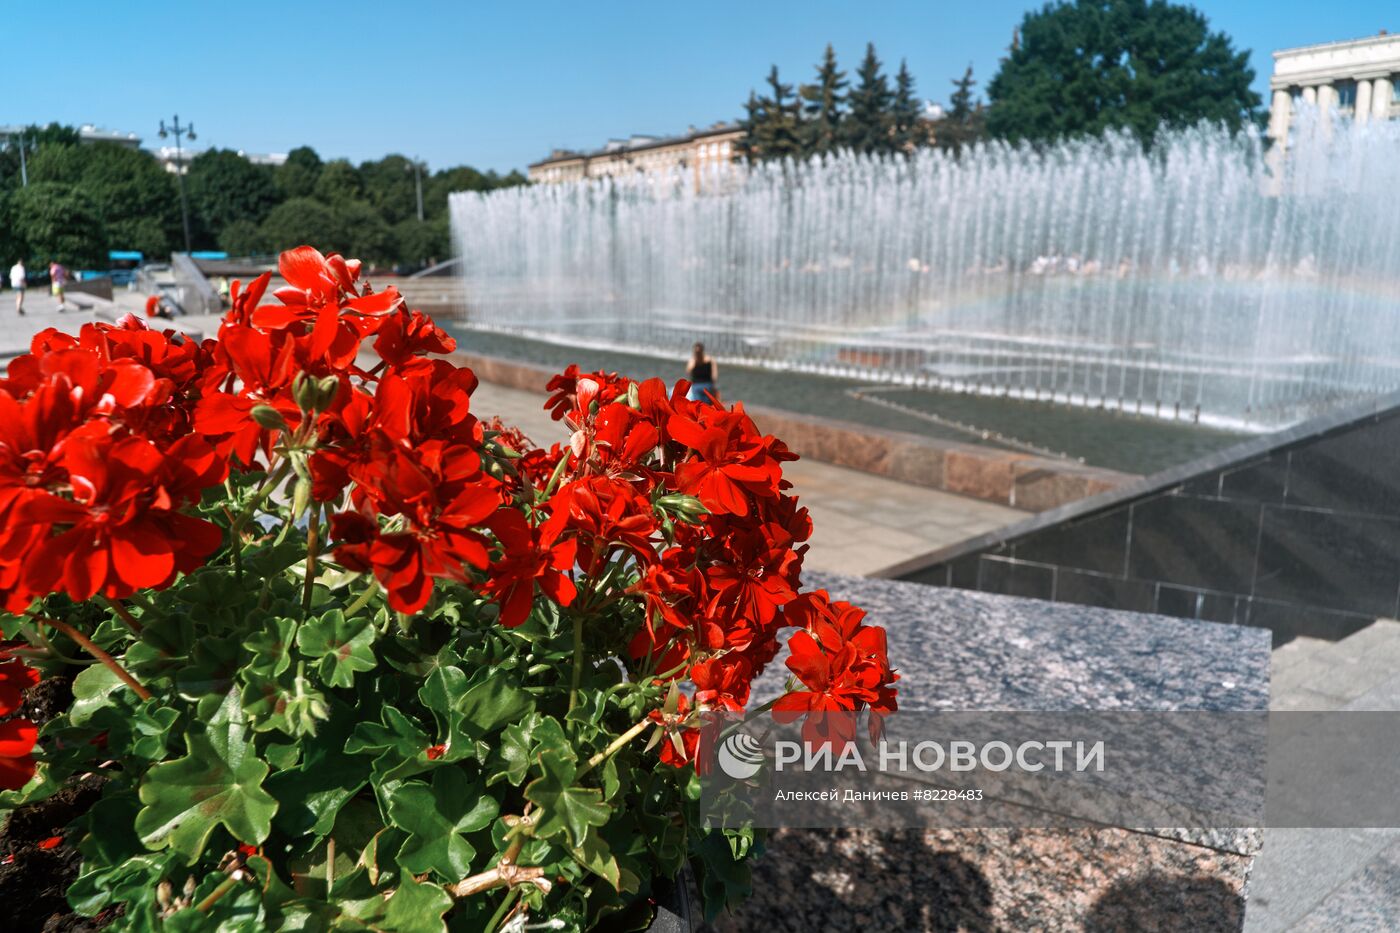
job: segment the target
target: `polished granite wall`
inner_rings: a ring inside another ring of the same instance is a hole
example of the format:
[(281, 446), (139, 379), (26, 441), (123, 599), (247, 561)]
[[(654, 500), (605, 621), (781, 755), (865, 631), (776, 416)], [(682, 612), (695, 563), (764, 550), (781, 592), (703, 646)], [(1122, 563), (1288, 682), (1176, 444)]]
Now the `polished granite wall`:
[(1381, 617), (1400, 615), (1400, 395), (1390, 395), (1229, 449), (1082, 502), (1059, 508), (888, 570), (885, 575), (923, 583), (1268, 628), (1278, 643), (1300, 634), (1337, 640)]

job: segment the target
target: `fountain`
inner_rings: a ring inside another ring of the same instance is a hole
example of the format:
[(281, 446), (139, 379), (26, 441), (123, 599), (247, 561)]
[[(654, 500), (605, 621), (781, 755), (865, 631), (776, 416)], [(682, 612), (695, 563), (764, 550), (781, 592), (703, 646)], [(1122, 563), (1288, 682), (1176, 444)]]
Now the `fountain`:
[(699, 338), (722, 360), (885, 383), (1035, 399), (1250, 430), (1281, 428), (1355, 397), (1400, 387), (1400, 122), (1364, 123), (1300, 113), (1286, 159), (1255, 135), (1205, 126), (1163, 133), (1148, 152), (1129, 136), (1115, 134), (1040, 148), (989, 141), (957, 155), (928, 149), (894, 159), (844, 155), (801, 163), (775, 162), (710, 175), (644, 176), (451, 195), (451, 212), (467, 288), (467, 324), (575, 344), (677, 354)]

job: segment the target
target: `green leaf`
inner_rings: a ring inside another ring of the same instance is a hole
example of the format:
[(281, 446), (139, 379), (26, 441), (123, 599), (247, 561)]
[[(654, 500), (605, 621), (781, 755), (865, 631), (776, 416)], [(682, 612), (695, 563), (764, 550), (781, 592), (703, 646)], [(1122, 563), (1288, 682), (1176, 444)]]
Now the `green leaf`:
[(525, 788), (525, 797), (542, 809), (536, 827), (536, 837), (548, 839), (566, 832), (572, 846), (581, 846), (585, 842), (589, 826), (602, 826), (607, 823), (612, 810), (602, 801), (599, 789), (574, 786), (573, 781), (577, 770), (575, 762), (561, 749), (553, 748), (541, 751), (536, 758), (543, 770), (543, 774)]
[(535, 709), (535, 699), (520, 686), (493, 676), (491, 671), (486, 671), (482, 680), (467, 690), (456, 703), (456, 709), (462, 713), (469, 729), (476, 737), (483, 737), (510, 723), (519, 721)]
[(170, 847), (193, 863), (203, 850), (215, 826), (222, 825), (241, 842), (255, 844), (267, 839), (278, 802), (260, 786), (268, 773), (268, 766), (256, 756), (252, 743), (246, 737), (246, 723), (235, 693), (230, 692), (205, 730), (186, 732), (187, 755), (155, 766), (146, 774), (138, 791), (143, 806), (134, 825), (145, 846), (155, 849)]
[(297, 636), (297, 647), (304, 656), (320, 661), (319, 672), (329, 686), (347, 687), (352, 685), (355, 673), (373, 669), (377, 662), (372, 649), (376, 633), (371, 619), (361, 614), (347, 620), (340, 609), (335, 609), (303, 624)]
[(453, 901), (440, 884), (419, 883), (405, 876), (392, 896), (386, 900), (378, 895), (356, 902), (343, 902), (345, 914), (366, 924), (370, 929), (398, 933), (440, 933), (447, 928), (441, 917), (452, 907)]
[(397, 786), (388, 798), (389, 817), (394, 824), (410, 834), (398, 855), (398, 862), (407, 871), (417, 874), (434, 871), (446, 882), (455, 882), (471, 874), (476, 850), (463, 836), (488, 827), (499, 812), (499, 805), (495, 798), (486, 794), (481, 784), (472, 782), (459, 767), (446, 767), (434, 772), (431, 785), (416, 780)]
[(437, 762), (428, 758), (427, 751), (434, 743), (418, 725), (393, 706), (386, 705), (381, 712), (382, 723), (365, 722), (357, 724), (344, 749), (351, 754), (375, 754), (372, 767), (378, 785), (408, 777), (437, 767)]
[(331, 705), (331, 718), (314, 739), (303, 739), (304, 760), (300, 766), (273, 774), (267, 782), (267, 789), (280, 803), (275, 823), (280, 831), (292, 837), (307, 835), (322, 836), (329, 832), (340, 810), (364, 785), (369, 778), (371, 762), (366, 756), (346, 753), (346, 743), (355, 725), (356, 711), (348, 705), (336, 702)]
[(113, 704), (113, 694), (126, 688), (125, 684), (105, 665), (96, 664), (86, 668), (74, 679), (72, 687), (74, 701), (69, 711), (69, 721), (76, 726), (85, 726), (96, 712)]
[(621, 877), (618, 863), (607, 844), (597, 832), (590, 832), (582, 844), (573, 848), (573, 853), (578, 862), (590, 871), (607, 881), (617, 891), (621, 886)]
[(244, 639), (242, 646), (254, 655), (244, 668), (256, 672), (264, 677), (275, 677), (288, 670), (291, 663), (292, 644), (297, 624), (292, 618), (271, 617), (265, 620), (265, 627)]

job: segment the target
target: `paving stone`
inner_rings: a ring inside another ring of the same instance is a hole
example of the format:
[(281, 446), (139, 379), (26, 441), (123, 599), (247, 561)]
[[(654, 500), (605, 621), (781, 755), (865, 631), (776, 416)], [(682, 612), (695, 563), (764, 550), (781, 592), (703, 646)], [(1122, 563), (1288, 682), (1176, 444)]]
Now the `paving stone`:
[(1324, 639), (1305, 636), (1299, 636), (1273, 650), (1271, 658), (1271, 671), (1273, 677), (1277, 677), (1281, 672), (1305, 659), (1312, 657), (1332, 643)]
[(1293, 829), (1271, 828), (1265, 830), (1263, 847), (1255, 862), (1248, 885), (1244, 927), (1245, 933), (1278, 933), (1291, 929), (1364, 930), (1394, 929), (1393, 925), (1371, 926), (1335, 925), (1330, 927), (1298, 926), (1305, 917), (1311, 922), (1316, 911), (1335, 893), (1340, 894), (1354, 877), (1382, 852), (1393, 852), (1400, 830), (1368, 829)]

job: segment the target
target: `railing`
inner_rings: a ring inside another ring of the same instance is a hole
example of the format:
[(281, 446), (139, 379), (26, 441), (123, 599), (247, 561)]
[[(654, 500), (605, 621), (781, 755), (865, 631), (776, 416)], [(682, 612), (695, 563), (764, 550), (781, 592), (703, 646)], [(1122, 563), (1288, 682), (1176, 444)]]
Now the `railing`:
[(171, 269), (174, 280), (173, 287), (167, 286), (162, 289), (168, 298), (176, 304), (180, 312), (186, 314), (219, 314), (222, 309), (222, 301), (217, 292), (188, 253), (177, 252), (172, 254)]

